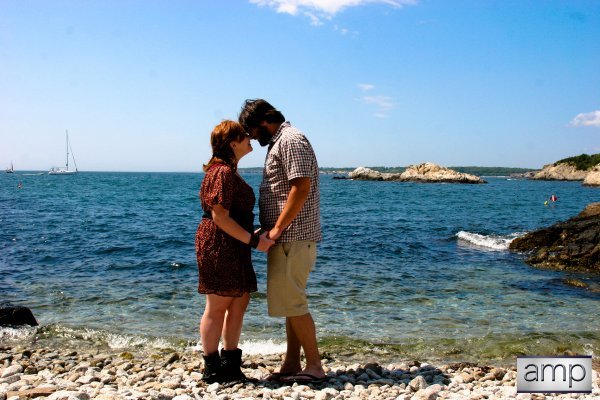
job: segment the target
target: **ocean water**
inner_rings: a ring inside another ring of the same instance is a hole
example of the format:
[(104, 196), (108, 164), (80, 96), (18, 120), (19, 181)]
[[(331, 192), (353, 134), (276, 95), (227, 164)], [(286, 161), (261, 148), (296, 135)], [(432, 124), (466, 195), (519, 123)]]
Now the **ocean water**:
[[(580, 182), (542, 182), (488, 178), (488, 185), (428, 184), (335, 180), (329, 175), (321, 175), (321, 208), (324, 238), (318, 249), (318, 262), (309, 282), (309, 299), (322, 350), (347, 358), (452, 360), (509, 363), (518, 355), (554, 355), (567, 351), (598, 356), (600, 349), (600, 276), (534, 269), (523, 262), (524, 256), (506, 250), (511, 240), (524, 233), (572, 217), (591, 202), (600, 201), (600, 189), (583, 187)], [(197, 273), (193, 240), (201, 215), (198, 192), (203, 175), (180, 173), (80, 173), (74, 176), (29, 175), (18, 173), (0, 175), (0, 301), (29, 306), (41, 325), (32, 329), (0, 329), (0, 344), (38, 342), (142, 351), (196, 347), (199, 341), (198, 326), (205, 299), (197, 293)], [(241, 347), (250, 354), (284, 351), (283, 320), (266, 316), (266, 267), (264, 254), (253, 253), (260, 291), (254, 293), (245, 320)], [(589, 289), (572, 287), (563, 282), (571, 277), (588, 283)], [(257, 190), (261, 175), (248, 173), (243, 176)], [(547, 207), (542, 204), (553, 193), (560, 201)]]

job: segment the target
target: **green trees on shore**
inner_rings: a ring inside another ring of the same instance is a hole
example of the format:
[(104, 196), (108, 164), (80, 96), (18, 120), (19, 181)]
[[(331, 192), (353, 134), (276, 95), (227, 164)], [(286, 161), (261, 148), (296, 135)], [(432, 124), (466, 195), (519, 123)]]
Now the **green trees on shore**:
[(577, 170), (588, 170), (600, 163), (600, 153), (591, 155), (585, 154), (580, 154), (582, 155), (566, 158), (558, 161), (553, 165), (564, 163), (575, 166)]

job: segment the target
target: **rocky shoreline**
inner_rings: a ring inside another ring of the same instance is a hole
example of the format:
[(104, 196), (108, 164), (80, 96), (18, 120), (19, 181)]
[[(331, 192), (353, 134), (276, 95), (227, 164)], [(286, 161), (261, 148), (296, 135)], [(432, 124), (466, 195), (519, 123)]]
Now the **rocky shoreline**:
[(499, 368), (465, 363), (436, 366), (415, 361), (383, 365), (374, 362), (363, 364), (350, 364), (337, 361), (332, 357), (323, 361), (328, 380), (319, 384), (299, 385), (285, 385), (263, 380), (280, 365), (282, 355), (265, 355), (244, 357), (243, 372), (256, 382), (224, 385), (216, 383), (208, 385), (202, 382), (200, 354), (192, 351), (167, 353), (148, 356), (137, 356), (129, 352), (109, 354), (91, 351), (85, 352), (72, 349), (57, 349), (15, 346), (0, 348), (0, 400), (15, 400), (32, 398), (54, 400), (108, 400), (131, 399), (179, 400), (202, 399), (312, 399), (319, 400), (342, 399), (505, 399), (559, 399), (572, 398), (591, 399), (600, 397), (598, 366), (594, 367), (592, 394), (564, 394), (560, 395), (516, 394), (516, 372), (514, 368)]
[(566, 221), (557, 223), (551, 226), (527, 234), (512, 241), (509, 247), (511, 250), (530, 253), (525, 261), (529, 264), (539, 267), (563, 270), (600, 273), (600, 202), (590, 204), (578, 215)]

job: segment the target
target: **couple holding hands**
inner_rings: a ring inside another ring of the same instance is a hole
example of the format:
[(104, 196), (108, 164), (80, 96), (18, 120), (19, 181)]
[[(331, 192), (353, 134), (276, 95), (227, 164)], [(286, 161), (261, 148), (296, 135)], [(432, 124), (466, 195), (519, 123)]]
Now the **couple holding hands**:
[[(286, 383), (304, 383), (320, 381), (325, 378), (318, 350), (315, 325), (307, 306), (306, 283), (316, 260), (316, 243), (321, 240), (319, 204), (319, 172), (316, 158), (311, 145), (303, 133), (291, 125), (280, 112), (265, 100), (246, 100), (239, 116), (239, 123), (226, 120), (217, 125), (211, 134), (212, 157), (204, 167), (205, 174), (200, 191), (201, 204), (204, 213), (196, 235), (196, 251), (199, 275), (198, 292), (206, 295), (206, 305), (200, 324), (200, 330), (205, 368), (202, 379), (207, 383), (241, 381), (247, 380), (241, 369), (242, 352), (238, 347), (245, 312), (250, 299), (250, 293), (257, 291), (256, 277), (251, 260), (251, 247), (267, 253), (267, 292), (268, 312), (271, 317), (286, 317), (287, 352), (279, 371), (266, 378)], [(237, 171), (238, 161), (252, 150), (250, 139), (257, 140), (261, 146), (268, 146), (259, 196), (259, 213), (261, 229), (254, 232), (254, 192)], [(301, 367), (301, 349), (305, 351), (306, 365)], [(220, 339), (224, 343), (220, 355), (218, 350)]]

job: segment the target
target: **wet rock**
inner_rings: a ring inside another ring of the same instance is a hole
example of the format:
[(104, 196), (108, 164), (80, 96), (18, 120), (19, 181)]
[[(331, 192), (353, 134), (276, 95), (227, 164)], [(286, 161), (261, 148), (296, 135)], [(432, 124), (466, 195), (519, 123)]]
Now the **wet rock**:
[(579, 288), (588, 289), (589, 289), (589, 285), (582, 281), (578, 279), (572, 278), (565, 278), (561, 281), (567, 285)]
[(20, 326), (25, 325), (34, 326), (38, 326), (38, 323), (29, 308), (22, 306), (13, 306), (9, 304), (0, 304), (0, 326)]
[(512, 250), (531, 253), (525, 262), (535, 266), (554, 269), (593, 272), (600, 272), (600, 203), (591, 203), (578, 215), (568, 220), (534, 232), (513, 240), (508, 248)]

